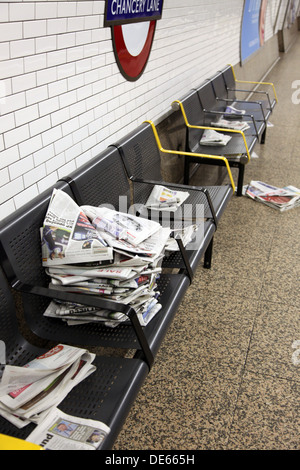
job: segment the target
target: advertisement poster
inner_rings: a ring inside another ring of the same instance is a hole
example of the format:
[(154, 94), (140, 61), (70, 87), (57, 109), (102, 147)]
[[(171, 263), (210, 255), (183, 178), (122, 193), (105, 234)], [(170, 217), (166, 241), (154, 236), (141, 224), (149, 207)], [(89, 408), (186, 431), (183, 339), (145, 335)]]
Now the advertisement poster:
[(245, 0), (244, 7), (242, 22), (241, 35), (241, 63), (245, 62), (248, 58), (264, 44), (265, 36), (265, 20), (267, 5), (267, 0)]

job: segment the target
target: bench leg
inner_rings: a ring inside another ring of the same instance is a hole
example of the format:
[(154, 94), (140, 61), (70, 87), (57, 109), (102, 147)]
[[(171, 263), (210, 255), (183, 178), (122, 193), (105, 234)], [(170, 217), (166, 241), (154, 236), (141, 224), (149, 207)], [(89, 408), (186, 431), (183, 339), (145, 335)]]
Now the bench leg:
[(239, 167), (238, 179), (237, 188), (237, 195), (238, 197), (242, 196), (242, 192), (244, 177), (245, 165), (241, 164)]
[(189, 184), (189, 159), (190, 158), (186, 157), (184, 159), (184, 184), (187, 185)]
[(266, 126), (263, 132), (261, 138), (261, 142), (259, 143), (263, 144), (265, 143), (266, 135), (267, 128)]
[(204, 259), (204, 268), (209, 269), (211, 268), (212, 255), (213, 247), (213, 238), (212, 238), (205, 252)]

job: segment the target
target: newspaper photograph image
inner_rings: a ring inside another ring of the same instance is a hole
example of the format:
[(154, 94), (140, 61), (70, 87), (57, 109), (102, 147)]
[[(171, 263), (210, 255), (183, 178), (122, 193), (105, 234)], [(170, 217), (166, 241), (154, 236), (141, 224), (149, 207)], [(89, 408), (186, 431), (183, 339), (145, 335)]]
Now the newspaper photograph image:
[(104, 439), (110, 433), (110, 428), (102, 422), (70, 416), (58, 409), (54, 409), (47, 417), (26, 439), (29, 442), (38, 444), (46, 450), (95, 450), (100, 446)]
[(113, 258), (112, 250), (96, 231), (94, 226), (90, 222), (88, 218), (71, 197), (64, 192), (59, 190), (54, 190), (52, 196), (44, 221), (44, 225), (41, 229), (42, 255), (43, 266), (51, 266), (63, 264), (73, 263), (104, 262), (109, 263)]

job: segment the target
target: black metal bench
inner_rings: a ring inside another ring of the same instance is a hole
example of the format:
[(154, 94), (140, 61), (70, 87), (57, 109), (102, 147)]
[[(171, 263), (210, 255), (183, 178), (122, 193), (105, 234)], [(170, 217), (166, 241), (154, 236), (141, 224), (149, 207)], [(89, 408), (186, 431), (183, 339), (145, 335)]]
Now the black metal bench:
[[(143, 359), (132, 358), (96, 356), (93, 362), (96, 367), (96, 371), (75, 387), (72, 391), (61, 403), (59, 407), (62, 411), (73, 416), (100, 421), (109, 426), (111, 430), (102, 443), (98, 450), (111, 449), (116, 438), (125, 420), (134, 400), (148, 373), (148, 366)], [(44, 353), (49, 349), (32, 345), (20, 332), (14, 300), (8, 282), (0, 268), (0, 339), (5, 346), (5, 354), (6, 364), (22, 366)], [(20, 429), (0, 416), (0, 433), (25, 440), (36, 426), (32, 423)], [(0, 368), (0, 379), (3, 375), (4, 363)]]
[[(185, 160), (184, 181), (187, 185), (189, 181), (190, 169), (190, 163), (199, 163), (209, 165), (220, 165), (224, 166), (224, 161), (221, 160), (225, 157), (230, 167), (238, 169), (237, 196), (241, 196), (243, 184), (245, 165), (250, 161), (252, 152), (258, 140), (256, 133), (247, 134), (240, 130), (235, 130), (217, 127), (207, 122), (207, 114), (206, 110), (202, 105), (199, 98), (198, 90), (191, 90), (179, 100), (175, 100), (172, 104), (172, 108), (180, 110), (182, 114), (186, 128), (186, 150), (191, 154), (185, 156)], [(200, 141), (205, 130), (213, 130), (221, 134), (228, 135), (232, 139), (224, 146), (217, 146), (219, 145), (209, 146), (203, 145)], [(210, 109), (210, 119), (214, 120)], [(203, 156), (200, 161), (199, 154)]]

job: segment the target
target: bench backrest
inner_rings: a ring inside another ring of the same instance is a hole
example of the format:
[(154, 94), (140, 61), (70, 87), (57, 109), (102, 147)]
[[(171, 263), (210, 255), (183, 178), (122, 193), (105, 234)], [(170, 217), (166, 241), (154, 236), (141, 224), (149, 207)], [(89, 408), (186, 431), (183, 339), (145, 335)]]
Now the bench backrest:
[[(190, 90), (187, 94), (183, 96), (180, 100), (182, 104), (189, 124), (198, 126), (205, 125), (205, 114), (197, 92), (197, 90)], [(198, 146), (199, 142), (204, 130), (200, 129), (196, 129), (188, 128), (187, 131), (187, 138), (188, 148), (191, 152)]]
[(222, 71), (223, 79), (228, 92), (228, 98), (231, 99), (235, 99), (235, 92), (236, 84), (234, 74), (231, 66), (229, 65)]
[[(151, 125), (145, 122), (114, 144), (114, 147), (117, 148), (124, 163), (129, 178), (132, 177), (136, 179), (158, 181), (163, 181), (161, 169), (161, 156)], [(152, 186), (147, 187), (139, 185), (134, 185), (134, 203), (145, 202), (145, 198), (147, 198), (151, 191)]]
[(162, 179), (161, 166), (161, 156), (150, 123), (144, 122), (113, 145), (118, 148), (129, 177), (141, 178), (142, 179)]
[(210, 79), (216, 97), (220, 99), (227, 99), (228, 97), (228, 93), (227, 89), (222, 72), (218, 72)]
[(71, 188), (73, 192), (74, 198), (79, 205), (90, 205), (94, 206), (107, 205), (113, 206), (115, 210), (119, 210), (119, 196), (123, 196), (122, 208), (124, 205), (125, 196), (127, 203), (127, 208), (131, 205), (130, 194), (130, 186), (122, 160), (117, 149), (113, 147), (110, 147), (78, 169), (71, 173), (65, 180), (70, 182)]
[(203, 109), (205, 110), (209, 110), (216, 109), (217, 104), (216, 99), (212, 85), (212, 83), (208, 80), (207, 80), (197, 87), (196, 90), (198, 94), (199, 99)]

